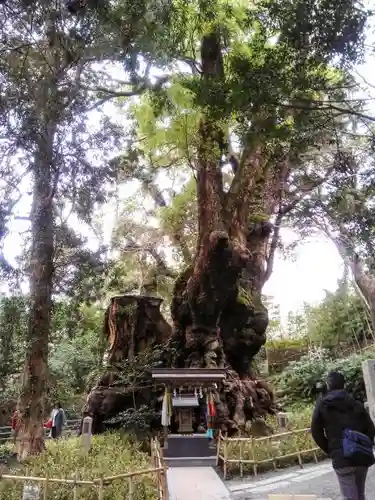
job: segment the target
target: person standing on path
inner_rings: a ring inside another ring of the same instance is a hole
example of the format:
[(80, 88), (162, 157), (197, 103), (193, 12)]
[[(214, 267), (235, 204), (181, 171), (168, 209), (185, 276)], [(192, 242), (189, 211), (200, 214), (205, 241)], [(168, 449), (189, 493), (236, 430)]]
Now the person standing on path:
[(60, 403), (56, 403), (52, 411), (51, 416), (52, 424), (51, 431), (51, 435), (53, 439), (56, 439), (60, 437), (62, 433), (63, 428), (66, 424), (66, 418), (65, 413)]
[(18, 431), (19, 427), (19, 411), (16, 409), (15, 409), (12, 415), (11, 420), (11, 432), (14, 444), (16, 444)]
[(316, 443), (332, 460), (332, 464), (337, 476), (343, 500), (365, 500), (365, 483), (369, 467), (375, 464), (373, 449), (373, 444), (375, 436), (375, 426), (363, 404), (357, 401), (344, 390), (345, 384), (344, 376), (337, 372), (330, 372), (327, 378), (327, 393), (317, 401), (312, 417), (311, 428), (312, 436)]

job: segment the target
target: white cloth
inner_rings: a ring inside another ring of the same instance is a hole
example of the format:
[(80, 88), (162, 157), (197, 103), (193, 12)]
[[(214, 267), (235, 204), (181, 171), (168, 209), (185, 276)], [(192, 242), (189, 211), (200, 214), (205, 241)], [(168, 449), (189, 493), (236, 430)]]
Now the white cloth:
[(161, 423), (163, 427), (167, 427), (170, 425), (171, 421), (170, 417), (169, 412), (168, 395), (166, 391), (163, 399), (162, 408)]
[(52, 423), (52, 427), (56, 427), (56, 418), (59, 412), (59, 410), (57, 409), (53, 409), (51, 415)]

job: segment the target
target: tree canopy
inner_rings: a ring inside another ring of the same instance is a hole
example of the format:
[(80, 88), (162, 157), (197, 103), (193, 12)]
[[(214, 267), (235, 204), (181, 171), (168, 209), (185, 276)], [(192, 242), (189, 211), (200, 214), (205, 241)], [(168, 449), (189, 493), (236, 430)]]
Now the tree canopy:
[[(82, 1), (8, 0), (0, 4), (0, 152), (1, 158), (0, 245), (2, 281), (16, 295), (3, 300), (1, 311), (5, 319), (14, 311), (18, 330), (5, 326), (1, 335), (4, 377), (25, 367), (19, 407), (22, 421), (21, 458), (43, 449), (42, 427), (49, 374), (64, 373), (82, 392), (84, 379), (101, 362), (104, 346), (97, 322), (109, 294), (136, 291), (144, 295), (158, 294), (167, 299), (179, 349), (177, 365), (228, 365), (255, 400), (260, 399), (252, 379), (251, 360), (265, 342), (268, 318), (261, 291), (273, 272), (275, 252), (284, 245), (279, 235), (283, 225), (293, 226), (303, 236), (318, 229), (333, 238), (345, 259), (349, 259), (357, 282), (371, 310), (375, 312), (375, 287), (367, 275), (372, 272), (373, 118), (361, 98), (354, 68), (364, 59), (366, 30), (372, 14), (356, 1), (265, 1), (250, 3), (237, 0)], [(17, 258), (9, 262), (3, 251), (4, 240), (13, 232), (17, 221), (24, 221), (23, 248), (14, 250)], [(102, 211), (115, 211), (112, 239), (105, 241), (106, 223), (99, 220)], [(255, 412), (237, 406), (229, 420), (242, 423)], [(136, 187), (132, 197), (125, 195), (131, 184)], [(21, 293), (29, 279), (28, 294)]]

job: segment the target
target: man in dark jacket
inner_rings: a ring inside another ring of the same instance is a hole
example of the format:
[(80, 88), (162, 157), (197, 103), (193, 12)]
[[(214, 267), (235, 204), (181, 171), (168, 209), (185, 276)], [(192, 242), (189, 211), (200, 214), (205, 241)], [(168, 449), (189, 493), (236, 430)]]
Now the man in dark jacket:
[(327, 393), (317, 401), (312, 417), (311, 432), (316, 443), (332, 460), (332, 464), (338, 478), (341, 492), (344, 500), (365, 500), (365, 485), (368, 469), (371, 463), (365, 466), (355, 463), (344, 456), (343, 447), (343, 430), (348, 429), (362, 433), (373, 441), (375, 437), (375, 427), (369, 415), (362, 404), (354, 399), (344, 390), (345, 382), (343, 375), (337, 372), (331, 372), (327, 378)]

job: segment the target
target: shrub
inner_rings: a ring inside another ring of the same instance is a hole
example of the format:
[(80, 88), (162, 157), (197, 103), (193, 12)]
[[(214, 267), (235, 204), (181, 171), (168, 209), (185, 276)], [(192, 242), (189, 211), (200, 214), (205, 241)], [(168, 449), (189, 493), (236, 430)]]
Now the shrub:
[(298, 339), (274, 339), (266, 342), (266, 354), (270, 373), (279, 373), (287, 366), (289, 362), (296, 361), (306, 354), (308, 350), (306, 339), (302, 338)]
[(327, 351), (319, 350), (308, 354), (296, 362), (292, 362), (275, 381), (277, 388), (283, 393), (287, 403), (291, 403), (301, 401), (311, 401), (316, 393), (316, 387), (318, 383), (324, 381), (329, 371), (336, 370), (341, 372), (344, 376), (346, 380), (346, 388), (357, 399), (363, 401), (366, 399), (365, 389), (362, 372), (362, 362), (367, 359), (373, 358), (375, 353), (374, 350), (368, 350), (361, 354), (355, 354), (343, 359), (331, 359)]
[[(63, 440), (48, 442), (46, 451), (39, 456), (30, 458), (25, 466), (28, 476), (51, 477), (56, 478), (73, 479), (75, 473), (77, 479), (84, 479), (89, 480), (150, 468), (149, 457), (140, 451), (139, 446), (117, 433), (108, 433), (103, 435), (93, 437), (92, 449), (88, 456), (84, 455), (80, 447), (80, 442), (76, 439)], [(133, 495), (134, 500), (149, 500), (157, 498), (157, 491), (155, 479), (151, 476), (136, 476), (134, 480)], [(104, 500), (122, 500), (128, 497), (129, 488), (127, 479), (120, 479), (107, 485), (104, 490)], [(2, 480), (0, 484), (0, 500), (17, 500), (21, 498), (23, 485), (20, 481)], [(73, 496), (71, 485), (56, 484), (50, 483), (48, 487), (48, 500), (71, 500)], [(83, 500), (97, 500), (98, 491), (93, 487), (85, 486), (78, 489), (78, 499)], [(17, 470), (16, 474), (20, 475), (26, 471)]]
[(310, 400), (314, 392), (317, 383), (323, 379), (327, 368), (328, 356), (327, 352), (323, 350), (313, 351), (303, 357), (298, 361), (291, 362), (275, 380), (275, 384), (278, 390), (282, 391), (290, 403), (302, 400)]
[[(292, 431), (301, 430), (301, 432), (290, 434), (280, 433), (277, 424), (276, 417), (272, 416), (267, 419), (267, 423), (271, 425), (275, 430), (275, 434), (266, 438), (260, 438), (253, 440), (242, 441), (230, 440), (227, 447), (227, 459), (235, 461), (228, 464), (230, 473), (234, 475), (238, 472), (239, 465), (238, 461), (241, 455), (244, 460), (254, 461), (258, 463), (258, 472), (269, 470), (275, 467), (287, 467), (291, 465), (295, 465), (299, 461), (298, 452), (303, 463), (308, 463), (316, 459), (324, 458), (324, 454), (318, 450), (310, 432), (304, 430), (310, 427), (313, 408), (311, 404), (300, 403), (288, 409), (289, 416), (288, 430)], [(253, 474), (253, 466), (251, 463), (243, 464), (243, 472), (246, 474)], [(225, 444), (221, 440), (220, 449), (221, 455), (224, 455)]]
[(277, 349), (281, 350), (294, 349), (294, 348), (299, 349), (307, 347), (308, 345), (307, 339), (303, 337), (299, 338), (295, 338), (275, 339), (270, 339), (266, 341), (265, 347), (275, 350)]

